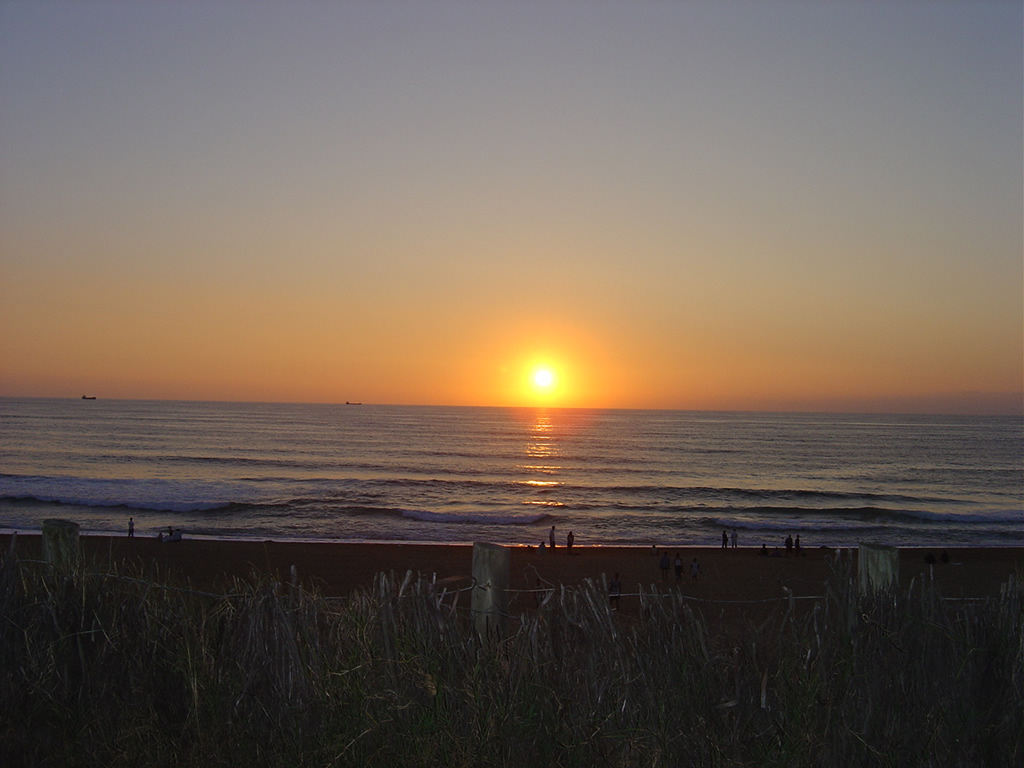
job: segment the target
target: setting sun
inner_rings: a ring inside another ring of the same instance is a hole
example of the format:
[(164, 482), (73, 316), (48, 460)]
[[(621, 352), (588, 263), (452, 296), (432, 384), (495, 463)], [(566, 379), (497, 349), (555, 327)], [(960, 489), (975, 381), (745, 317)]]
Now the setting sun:
[(563, 381), (557, 370), (545, 362), (535, 361), (524, 368), (522, 382), (523, 387), (522, 394), (528, 403), (548, 406), (560, 404), (565, 394)]
[(535, 386), (542, 390), (547, 390), (553, 387), (555, 380), (555, 374), (548, 368), (540, 368), (533, 372), (533, 382)]

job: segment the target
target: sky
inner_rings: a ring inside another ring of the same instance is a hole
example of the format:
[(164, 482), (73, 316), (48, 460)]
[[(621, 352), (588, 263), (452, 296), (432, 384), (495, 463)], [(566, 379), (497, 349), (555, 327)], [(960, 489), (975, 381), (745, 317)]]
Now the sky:
[(827, 0), (459, 2), (65, 2), (0, 0), (0, 396), (73, 397), (747, 410), (1021, 413), (1024, 408), (1024, 15), (1021, 2)]

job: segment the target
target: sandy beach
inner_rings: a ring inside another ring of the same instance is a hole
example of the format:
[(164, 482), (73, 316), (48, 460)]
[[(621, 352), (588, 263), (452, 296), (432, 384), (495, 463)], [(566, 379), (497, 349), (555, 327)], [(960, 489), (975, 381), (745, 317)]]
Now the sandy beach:
[[(326, 596), (342, 596), (359, 587), (369, 586), (379, 572), (423, 574), (456, 587), (470, 583), (472, 546), (416, 545), (393, 543), (307, 543), (267, 541), (186, 540), (165, 544), (153, 539), (83, 535), (79, 546), (87, 561), (99, 566), (120, 565), (203, 591), (227, 592), (234, 578), (268, 577), (285, 581), (293, 565), (303, 583)], [(664, 581), (660, 566), (660, 552), (656, 555), (648, 548), (620, 547), (579, 547), (542, 551), (526, 547), (512, 547), (511, 552), (511, 586), (515, 591), (578, 584), (588, 579), (599, 583), (621, 573), (624, 594), (634, 593), (639, 588), (677, 589), (698, 601), (722, 602), (775, 600), (788, 589), (796, 596), (822, 595), (837, 550), (822, 548), (804, 550), (800, 557), (762, 557), (757, 549), (684, 548), (667, 550), (673, 563)], [(1024, 548), (950, 548), (949, 563), (925, 561), (929, 552), (938, 558), (942, 551), (923, 549), (900, 549), (900, 583), (906, 587), (913, 579), (933, 578), (945, 597), (983, 597), (997, 595), (1000, 587), (1012, 574), (1024, 575)], [(19, 558), (39, 559), (41, 540), (38, 535), (18, 535), (16, 548)], [(535, 596), (523, 591), (513, 599), (513, 610), (529, 610)], [(677, 581), (673, 568), (677, 551), (683, 563), (682, 578)], [(700, 565), (700, 578), (692, 579), (689, 568), (695, 557)], [(12, 537), (0, 535), (0, 545), (6, 553)], [(621, 600), (627, 610), (630, 598)]]

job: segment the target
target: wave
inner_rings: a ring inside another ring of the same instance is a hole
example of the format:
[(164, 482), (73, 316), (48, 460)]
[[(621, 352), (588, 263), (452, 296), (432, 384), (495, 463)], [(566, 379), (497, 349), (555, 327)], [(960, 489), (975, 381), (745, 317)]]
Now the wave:
[(0, 496), (0, 502), (13, 503), (39, 503), (73, 507), (100, 508), (122, 508), (130, 510), (179, 513), (208, 512), (230, 509), (238, 505), (232, 502), (210, 501), (166, 501), (119, 499), (107, 499), (64, 497), (56, 497), (43, 494), (39, 495)]
[[(769, 532), (837, 532), (902, 531), (910, 535), (938, 535), (945, 528), (978, 538), (1024, 528), (1024, 512), (1004, 496), (999, 507), (980, 507), (966, 499), (950, 497), (929, 500), (923, 494), (852, 492), (841, 489), (715, 487), (701, 484), (668, 486), (623, 483), (606, 486), (559, 479), (542, 481), (495, 477), (471, 479), (400, 477), (332, 478), (321, 475), (299, 478), (283, 477), (221, 480), (194, 478), (108, 478), (0, 473), (0, 498), (12, 521), (53, 513), (30, 509), (32, 504), (67, 505), (69, 515), (114, 521), (119, 515), (99, 510), (127, 510), (162, 523), (169, 514), (187, 526), (213, 526), (215, 530), (262, 525), (267, 531), (328, 530), (344, 520), (364, 531), (406, 530), (411, 525), (491, 526), (521, 531), (556, 516), (580, 531), (620, 531), (620, 538), (628, 532), (690, 530), (712, 537), (724, 528)], [(447, 539), (473, 535), (469, 528), (435, 535)]]
[(452, 512), (434, 512), (422, 510), (404, 510), (401, 516), (422, 522), (463, 524), (467, 523), (505, 526), (510, 525), (530, 525), (550, 519), (550, 515), (546, 513), (525, 514), (491, 513), (472, 512), (468, 513)]
[(925, 510), (885, 510), (885, 514), (895, 519), (906, 518), (914, 520), (952, 524), (1012, 524), (1024, 526), (1024, 511), (1007, 510), (971, 513), (949, 512), (937, 512)]
[(1024, 511), (1009, 510), (985, 512), (937, 512), (922, 510), (872, 508), (853, 508), (820, 510), (803, 508), (776, 508), (736, 509), (728, 516), (704, 517), (706, 523), (717, 528), (737, 528), (743, 530), (786, 530), (799, 527), (804, 528), (823, 527), (831, 531), (845, 529), (861, 529), (868, 526), (885, 527), (890, 524), (905, 525), (913, 524), (927, 526), (933, 524), (962, 527), (981, 526), (988, 528), (1001, 525), (1024, 526)]
[(431, 496), (443, 493), (449, 498), (471, 502), (513, 497), (517, 502), (523, 493), (557, 495), (559, 504), (578, 509), (639, 505), (654, 509), (673, 502), (717, 506), (780, 506), (786, 501), (797, 507), (840, 508), (847, 506), (896, 506), (903, 508), (950, 502), (950, 498), (864, 491), (788, 488), (779, 489), (707, 486), (679, 486), (654, 484), (624, 485), (585, 484), (546, 479), (547, 487), (539, 487), (536, 475), (526, 479), (491, 476), (485, 479), (456, 479), (433, 477), (333, 477), (317, 473), (298, 477), (276, 476), (245, 476), (208, 480), (189, 478), (89, 478), (0, 474), (0, 497), (45, 499), (74, 503), (165, 508), (170, 504), (219, 506), (231, 501), (248, 502), (262, 501), (271, 494), (283, 498), (303, 496), (315, 497), (323, 504), (355, 497), (398, 497), (413, 500), (419, 495)]
[[(260, 498), (240, 488), (222, 484), (201, 485), (155, 480), (139, 482), (90, 480), (68, 482), (43, 493), (0, 487), (0, 503), (14, 504), (39, 503), (95, 508), (120, 508), (156, 512), (241, 514), (256, 513), (347, 515), (385, 514), (410, 517), (424, 521), (477, 522), (500, 524), (531, 524), (551, 516), (548, 510), (525, 514), (512, 512), (488, 513), (441, 512), (388, 504), (389, 493), (349, 493), (268, 498)], [(575, 513), (669, 519), (705, 517), (711, 525), (757, 529), (786, 525), (805, 518), (821, 521), (831, 527), (844, 519), (923, 525), (1024, 525), (1024, 511), (1013, 509), (976, 511), (943, 511), (879, 505), (825, 506), (790, 504), (735, 504), (721, 499), (695, 504), (671, 504), (664, 497), (657, 503), (631, 503), (599, 498), (576, 502), (549, 499), (511, 500), (507, 502), (569, 514)]]
[(245, 504), (230, 505), (256, 515), (279, 508), (294, 516), (302, 509), (303, 504), (311, 505), (315, 516), (327, 515), (332, 518), (349, 517), (365, 517), (382, 516), (399, 517), (426, 523), (481, 524), (504, 526), (509, 525), (531, 525), (548, 519), (553, 516), (547, 512), (522, 513), (505, 511), (493, 512), (476, 510), (468, 511), (438, 511), (384, 506), (349, 504), (324, 504), (322, 499), (296, 499), (288, 502)]
[(777, 489), (701, 486), (665, 486), (653, 485), (631, 486), (596, 486), (591, 488), (566, 485), (559, 489), (566, 492), (574, 490), (596, 491), (602, 494), (618, 494), (637, 497), (652, 496), (676, 500), (703, 499), (721, 501), (734, 499), (759, 501), (788, 500), (799, 502), (837, 503), (848, 502), (852, 500), (879, 503), (933, 503), (949, 500), (933, 497), (863, 491), (838, 491), (814, 489)]
[(60, 477), (43, 477), (0, 475), (0, 502), (36, 502), (95, 508), (108, 508), (121, 507), (136, 510), (148, 510), (164, 512), (196, 512), (222, 509), (244, 499), (241, 487), (234, 483), (198, 482), (157, 478), (135, 479), (115, 479)]

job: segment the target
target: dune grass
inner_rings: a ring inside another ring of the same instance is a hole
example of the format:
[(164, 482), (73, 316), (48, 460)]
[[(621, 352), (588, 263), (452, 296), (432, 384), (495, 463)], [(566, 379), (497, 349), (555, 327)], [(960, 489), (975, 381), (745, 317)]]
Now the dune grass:
[(944, 601), (929, 584), (866, 596), (857, 595), (850, 574), (837, 565), (825, 599), (797, 604), (786, 600), (740, 625), (716, 626), (677, 594), (652, 590), (641, 595), (639, 616), (620, 616), (609, 610), (604, 590), (594, 585), (554, 590), (539, 608), (516, 618), (507, 638), (480, 638), (473, 632), (467, 592), (447, 591), (422, 578), (381, 574), (371, 588), (342, 600), (326, 599), (291, 582), (231, 582), (223, 595), (196, 593), (163, 576), (78, 566), (61, 572), (41, 563), (19, 562), (12, 552), (0, 568), (0, 764), (11, 766), (691, 766), (1005, 766), (1024, 765), (1024, 587), (1012, 578), (997, 598), (981, 601)]

